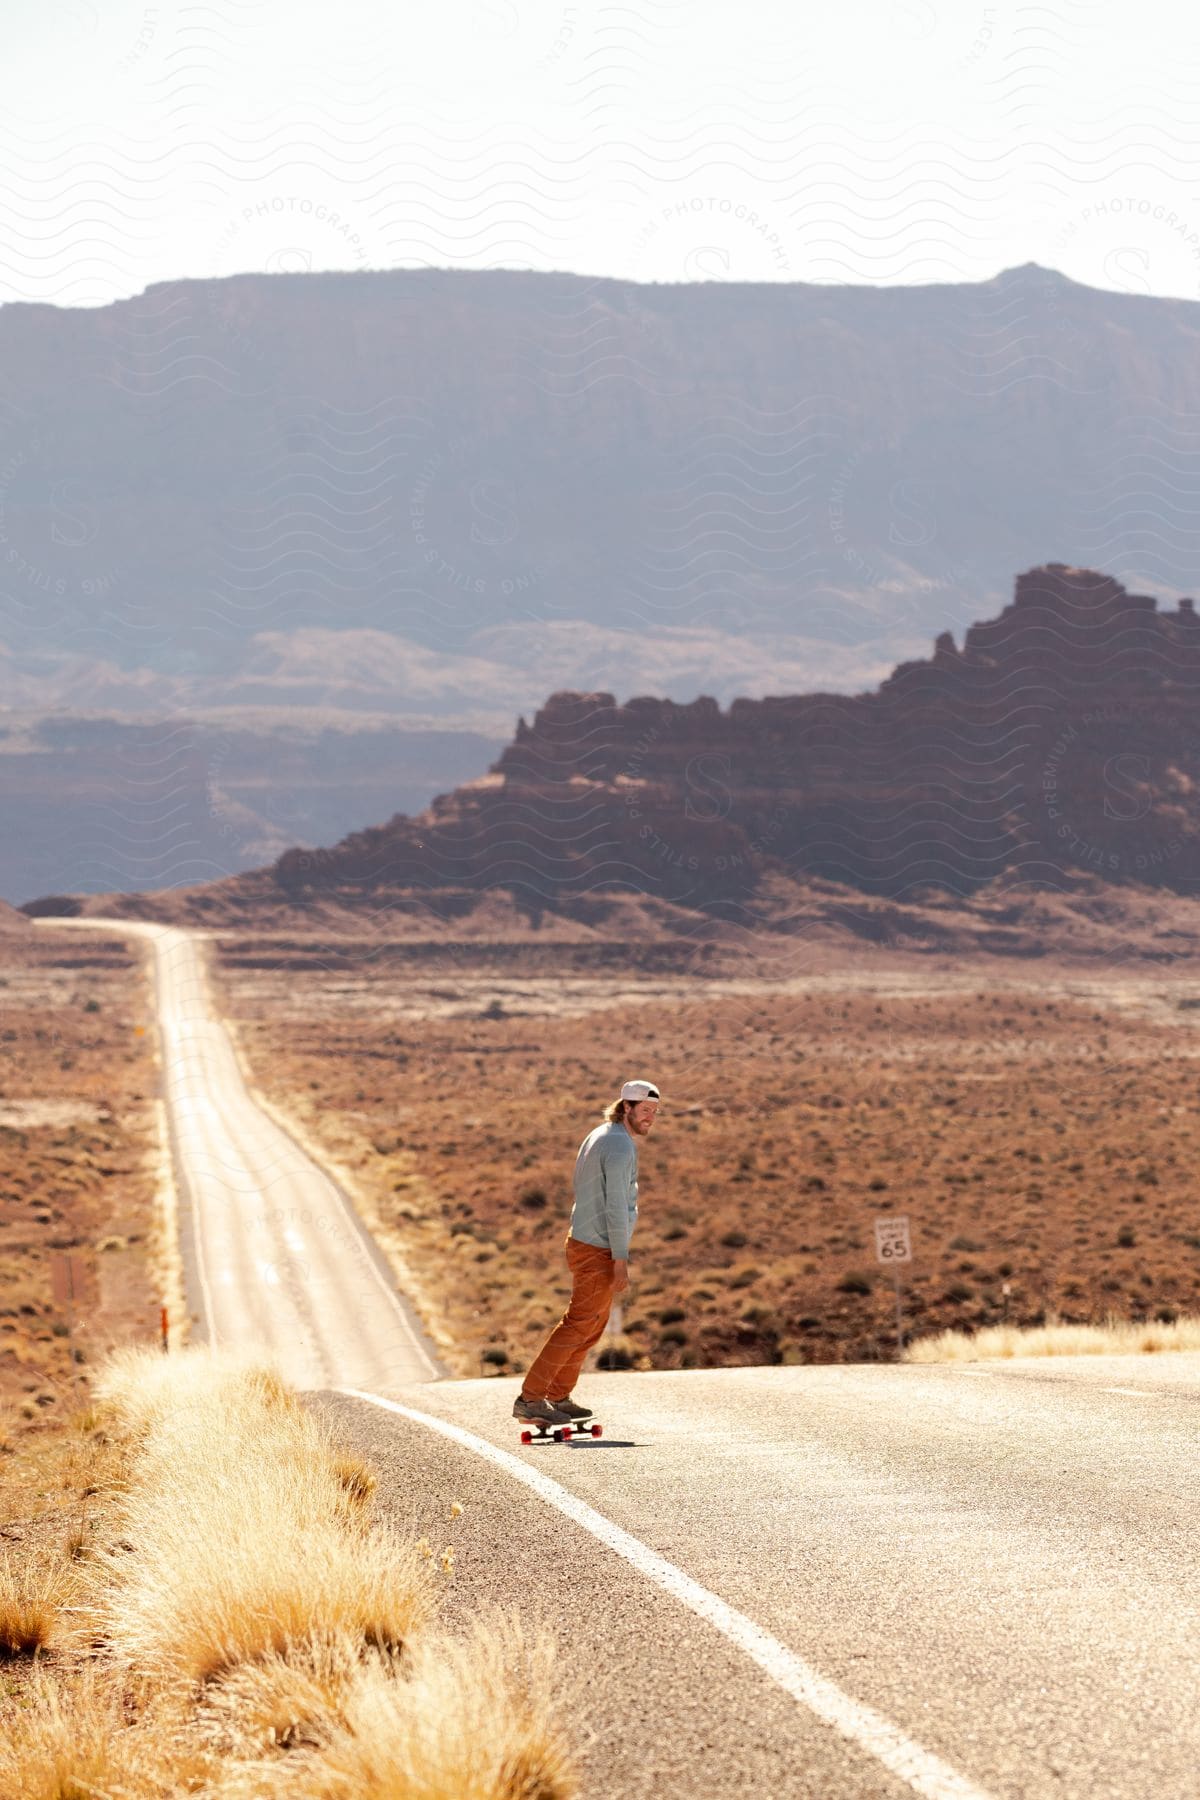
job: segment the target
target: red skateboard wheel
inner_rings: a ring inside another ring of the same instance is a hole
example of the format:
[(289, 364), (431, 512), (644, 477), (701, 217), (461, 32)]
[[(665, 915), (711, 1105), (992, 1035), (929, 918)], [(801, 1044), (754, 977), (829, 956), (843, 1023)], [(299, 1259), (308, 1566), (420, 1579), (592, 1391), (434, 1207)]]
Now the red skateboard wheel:
[(520, 1435), (520, 1442), (527, 1445), (532, 1442), (532, 1433), (527, 1430), (523, 1430)]
[(556, 1430), (554, 1434), (556, 1441), (570, 1441), (573, 1427), (565, 1426), (560, 1429)]
[(598, 1423), (591, 1426), (590, 1430), (593, 1438), (599, 1438), (602, 1434), (602, 1426)]

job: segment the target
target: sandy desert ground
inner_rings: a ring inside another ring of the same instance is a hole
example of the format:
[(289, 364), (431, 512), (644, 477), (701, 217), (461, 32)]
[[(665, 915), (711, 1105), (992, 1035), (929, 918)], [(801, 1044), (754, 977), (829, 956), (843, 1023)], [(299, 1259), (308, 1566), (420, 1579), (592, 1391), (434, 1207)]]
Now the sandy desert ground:
[[(79, 1439), (68, 1422), (87, 1403), (89, 1373), (112, 1345), (157, 1338), (161, 1270), (155, 1224), (159, 1155), (154, 1109), (156, 1075), (150, 994), (139, 959), (118, 940), (89, 933), (88, 940), (0, 922), (0, 1554), (26, 1557), (47, 1534), (59, 1534), (66, 1519), (86, 1530), (89, 1507), (74, 1484)], [(83, 1275), (83, 1296), (74, 1309), (74, 1338), (69, 1340), (67, 1311), (52, 1295), (50, 1260), (54, 1252), (69, 1252)]]
[(641, 1156), (641, 1208), (622, 1334), (606, 1347), (616, 1365), (662, 1368), (883, 1358), (896, 1354), (895, 1290), (874, 1259), (873, 1220), (902, 1213), (911, 1220), (914, 1256), (902, 1294), (907, 1329), (921, 1333), (1001, 1322), (1169, 1317), (1200, 1307), (1200, 1209), (1195, 1198), (1200, 967), (1062, 963), (851, 953), (786, 977), (683, 978), (667, 973), (590, 969), (491, 957), (483, 946), (359, 947), (274, 940), (215, 947), (216, 984), (256, 1084), (346, 1173), (406, 1267), (454, 1372), (512, 1374), (522, 1368), (564, 1303), (563, 1245), (575, 1148), (627, 1073), (658, 1080), (667, 1101)]

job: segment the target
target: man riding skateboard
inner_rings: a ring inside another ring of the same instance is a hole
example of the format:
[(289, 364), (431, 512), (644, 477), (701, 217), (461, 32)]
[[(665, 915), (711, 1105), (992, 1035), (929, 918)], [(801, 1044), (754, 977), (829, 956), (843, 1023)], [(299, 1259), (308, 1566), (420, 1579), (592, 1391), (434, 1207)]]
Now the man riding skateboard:
[(512, 1413), (517, 1420), (552, 1426), (573, 1425), (592, 1417), (592, 1410), (575, 1402), (571, 1394), (587, 1354), (604, 1333), (614, 1298), (628, 1287), (629, 1242), (637, 1216), (637, 1143), (652, 1129), (661, 1099), (658, 1087), (647, 1080), (629, 1080), (622, 1086), (619, 1098), (605, 1109), (604, 1122), (589, 1133), (578, 1150), (573, 1179), (574, 1202), (565, 1249), (572, 1280), (571, 1302), (526, 1374)]

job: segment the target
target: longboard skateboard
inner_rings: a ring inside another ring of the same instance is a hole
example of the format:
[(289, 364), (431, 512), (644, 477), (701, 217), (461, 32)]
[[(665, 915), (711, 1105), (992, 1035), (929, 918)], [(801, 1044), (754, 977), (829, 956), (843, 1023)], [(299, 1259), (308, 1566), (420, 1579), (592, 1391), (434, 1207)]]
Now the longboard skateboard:
[(551, 1439), (556, 1442), (569, 1442), (573, 1435), (586, 1435), (598, 1439), (602, 1434), (603, 1427), (599, 1422), (586, 1421), (579, 1423), (557, 1427), (551, 1427), (543, 1423), (538, 1423), (536, 1431), (526, 1427), (521, 1430), (520, 1442), (527, 1445), (533, 1442)]

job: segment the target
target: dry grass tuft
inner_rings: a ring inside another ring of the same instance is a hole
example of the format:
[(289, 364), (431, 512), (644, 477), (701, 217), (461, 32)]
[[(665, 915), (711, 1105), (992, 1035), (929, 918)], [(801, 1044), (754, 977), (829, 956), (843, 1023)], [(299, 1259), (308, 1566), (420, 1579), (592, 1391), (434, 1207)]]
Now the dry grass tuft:
[(333, 1456), (332, 1467), (333, 1473), (351, 1501), (358, 1505), (365, 1505), (377, 1488), (377, 1477), (374, 1471), (357, 1457), (345, 1454)]
[(99, 1547), (89, 1541), (90, 1517), (55, 1543), (55, 1559), (31, 1587), (0, 1564), (0, 1629), (8, 1629), (13, 1654), (33, 1654), (54, 1636), (55, 1662), (12, 1673), (20, 1694), (0, 1728), (0, 1800), (324, 1800), (573, 1800), (578, 1790), (550, 1709), (552, 1650), (542, 1638), (528, 1647), (514, 1623), (495, 1619), (454, 1640), (427, 1632), (441, 1578), (431, 1556), (367, 1517), (375, 1476), (363, 1462), (338, 1452), (317, 1417), (268, 1369), (198, 1349), (166, 1360), (151, 1350), (120, 1353), (97, 1383), (108, 1436), (64, 1444), (58, 1485), (97, 1493), (96, 1476), (113, 1473)]
[(1136, 1323), (1110, 1318), (1104, 1325), (1062, 1324), (1052, 1321), (1041, 1327), (1025, 1328), (1004, 1326), (990, 1327), (973, 1334), (949, 1331), (910, 1343), (903, 1359), (910, 1364), (1036, 1356), (1108, 1355), (1200, 1350), (1200, 1317), (1188, 1316), (1171, 1322), (1151, 1321)]
[(252, 1663), (242, 1663), (208, 1686), (203, 1699), (204, 1719), (214, 1740), (226, 1755), (236, 1746), (251, 1757), (275, 1748), (318, 1747), (327, 1742), (335, 1725), (342, 1720), (346, 1692), (360, 1677), (366, 1654), (360, 1642), (337, 1637), (292, 1645), (286, 1655), (270, 1654)]
[[(361, 1663), (339, 1691), (314, 1732), (317, 1742), (294, 1750), (284, 1759), (249, 1758), (231, 1771), (219, 1800), (494, 1800), (573, 1800), (580, 1790), (550, 1719), (553, 1652), (544, 1638), (527, 1645), (514, 1622), (493, 1618), (480, 1622), (466, 1640), (426, 1639), (415, 1645), (402, 1670), (393, 1659), (373, 1658)], [(254, 1676), (245, 1670), (237, 1678), (242, 1692)], [(262, 1670), (263, 1680), (275, 1680), (275, 1671)]]
[(43, 1676), (27, 1689), (19, 1711), (14, 1710), (0, 1739), (0, 1800), (177, 1800), (185, 1794), (217, 1794), (221, 1763), (202, 1741), (189, 1742), (189, 1721), (175, 1696), (142, 1696), (144, 1706), (128, 1705), (108, 1673), (84, 1668), (66, 1680)]
[(102, 1690), (93, 1676), (85, 1676), (69, 1688), (45, 1678), (34, 1687), (21, 1711), (12, 1713), (0, 1738), (0, 1800), (106, 1800), (124, 1781), (128, 1765), (127, 1751), (119, 1743), (122, 1725), (116, 1697)]
[(34, 1655), (51, 1643), (57, 1627), (60, 1609), (65, 1603), (68, 1592), (64, 1571), (53, 1566), (23, 1564), (14, 1569), (7, 1555), (0, 1562), (0, 1660)]
[(139, 1346), (114, 1351), (93, 1381), (93, 1394), (123, 1431), (137, 1441), (173, 1421), (178, 1425), (193, 1403), (203, 1403), (210, 1408), (229, 1404), (237, 1410), (258, 1403), (264, 1410), (275, 1410), (292, 1415), (301, 1410), (298, 1398), (273, 1366), (232, 1351), (191, 1350), (169, 1357)]
[(139, 1459), (123, 1507), (123, 1535), (135, 1551), (107, 1554), (108, 1583), (95, 1626), (130, 1670), (205, 1682), (239, 1664), (340, 1635), (388, 1650), (405, 1645), (432, 1615), (434, 1587), (413, 1545), (382, 1528), (368, 1529), (361, 1513), (371, 1478), (366, 1468), (336, 1455), (324, 1430), (270, 1371), (193, 1350), (168, 1361), (148, 1352), (125, 1355), (100, 1389), (141, 1438)]

